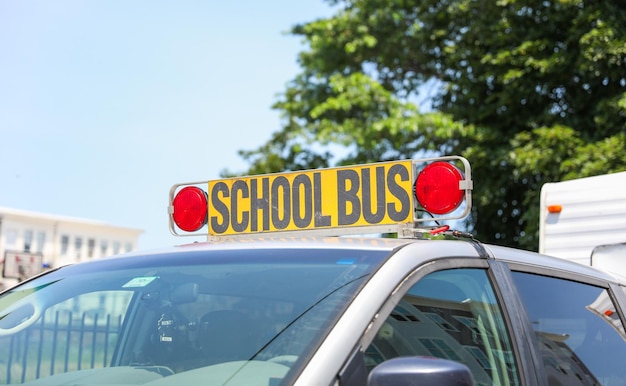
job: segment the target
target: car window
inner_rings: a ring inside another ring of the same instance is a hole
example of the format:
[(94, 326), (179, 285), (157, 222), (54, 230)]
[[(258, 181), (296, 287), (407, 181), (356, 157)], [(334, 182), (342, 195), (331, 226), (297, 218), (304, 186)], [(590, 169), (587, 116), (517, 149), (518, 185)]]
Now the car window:
[(382, 251), (264, 249), (256, 251), (228, 250), (183, 257), (164, 255), (106, 260), (66, 267), (36, 278), (0, 295), (0, 384), (31, 382), (38, 385), (107, 383), (142, 384), (159, 379), (159, 385), (180, 385), (197, 383), (222, 384), (227, 378), (231, 385), (250, 385), (252, 380), (279, 382), (298, 361), (304, 362), (340, 313), (388, 252)]
[(432, 273), (417, 282), (404, 296), (387, 319), (366, 351), (366, 363), (370, 369), (388, 359), (401, 356), (429, 356), (449, 359), (463, 363), (469, 367), (472, 372), (476, 385), (516, 385), (520, 384), (509, 335), (506, 329), (501, 310), (485, 270), (481, 269), (452, 269)]
[(578, 282), (528, 273), (514, 272), (513, 276), (529, 315), (530, 320), (535, 331), (547, 376), (549, 385), (623, 385), (626, 378), (626, 367), (623, 362), (626, 355), (626, 335), (621, 321), (607, 290), (599, 287)]

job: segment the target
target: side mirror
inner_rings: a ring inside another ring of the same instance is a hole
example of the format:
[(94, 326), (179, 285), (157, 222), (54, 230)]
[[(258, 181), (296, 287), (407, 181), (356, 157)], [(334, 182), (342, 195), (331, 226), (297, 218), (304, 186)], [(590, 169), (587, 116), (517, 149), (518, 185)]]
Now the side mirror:
[(398, 357), (386, 361), (376, 366), (369, 375), (367, 386), (392, 386), (427, 385), (450, 386), (472, 386), (474, 385), (471, 373), (468, 367), (460, 363), (444, 359), (429, 357)]

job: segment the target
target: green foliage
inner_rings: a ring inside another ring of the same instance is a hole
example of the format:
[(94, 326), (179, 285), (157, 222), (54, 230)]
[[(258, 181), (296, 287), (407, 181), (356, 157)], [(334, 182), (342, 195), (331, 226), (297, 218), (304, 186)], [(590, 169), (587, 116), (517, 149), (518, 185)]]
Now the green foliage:
[[(295, 26), (291, 32), (302, 37), (309, 47), (298, 56), (302, 72), (289, 84), (273, 107), (282, 113), (283, 128), (257, 149), (240, 153), (251, 165), (249, 174), (414, 157), (423, 154), (460, 154), (472, 162), (475, 183), (474, 210), (467, 227), (481, 240), (532, 249), (537, 247), (539, 192), (544, 182), (582, 177), (626, 169), (626, 4), (611, 1), (587, 2), (580, 0), (493, 0), (329, 0), (336, 10), (335, 16)], [(425, 91), (425, 83), (434, 80), (440, 86), (431, 97), (436, 111), (421, 112), (417, 102)], [(336, 162), (331, 159), (336, 145), (346, 149)]]

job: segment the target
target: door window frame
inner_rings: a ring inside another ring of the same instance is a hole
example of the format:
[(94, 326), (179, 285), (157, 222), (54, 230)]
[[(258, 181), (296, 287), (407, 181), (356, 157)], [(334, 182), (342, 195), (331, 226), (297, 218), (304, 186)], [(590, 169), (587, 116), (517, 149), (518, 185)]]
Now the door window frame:
[[(359, 345), (363, 350), (370, 345), (381, 328), (396, 306), (409, 290), (420, 280), (433, 272), (461, 268), (484, 269), (486, 273), (501, 311), (503, 320), (507, 331), (518, 376), (521, 385), (540, 384), (538, 375), (534, 371), (536, 367), (532, 364), (537, 362), (535, 350), (529, 343), (529, 338), (535, 339), (533, 330), (523, 305), (512, 288), (513, 280), (505, 263), (491, 259), (469, 258), (457, 257), (432, 261), (418, 267), (408, 274), (394, 290), (380, 308), (360, 340)], [(517, 301), (510, 301), (509, 297), (514, 299)]]

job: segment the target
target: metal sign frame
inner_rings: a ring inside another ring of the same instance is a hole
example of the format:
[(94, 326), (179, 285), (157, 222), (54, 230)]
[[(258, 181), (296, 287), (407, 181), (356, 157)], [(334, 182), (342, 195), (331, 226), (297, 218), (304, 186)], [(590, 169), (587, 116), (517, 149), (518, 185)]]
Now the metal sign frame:
[[(415, 229), (416, 225), (428, 222), (436, 222), (461, 219), (467, 216), (471, 212), (473, 183), (470, 164), (468, 160), (459, 156), (443, 156), (437, 157), (409, 160), (400, 160), (395, 162), (400, 163), (410, 161), (412, 166), (410, 174), (411, 183), (414, 184), (420, 169), (432, 162), (441, 161), (454, 162), (455, 166), (460, 167), (463, 177), (459, 184), (459, 189), (464, 191), (463, 209), (442, 216), (419, 216), (419, 204), (415, 197), (414, 192), (410, 192), (410, 196), (413, 201), (413, 222), (378, 225), (335, 227), (296, 230), (262, 231), (247, 233), (220, 235), (216, 236), (209, 234), (207, 225), (203, 226), (199, 231), (182, 233), (173, 222), (172, 216), (173, 210), (172, 203), (177, 192), (185, 186), (196, 186), (206, 191), (210, 183), (225, 181), (234, 181), (253, 178), (273, 177), (299, 172), (275, 173), (252, 176), (245, 176), (216, 180), (210, 180), (176, 184), (171, 187), (169, 194), (169, 202), (168, 211), (170, 232), (176, 236), (207, 236), (208, 241), (213, 241), (234, 238), (254, 238), (275, 236), (276, 237), (309, 236), (334, 236), (375, 234), (386, 233), (398, 233), (399, 238), (411, 233), (408, 229)], [(303, 173), (330, 170), (350, 169), (350, 166), (301, 171)], [(357, 165), (353, 165), (354, 168), (388, 164), (394, 161)]]

